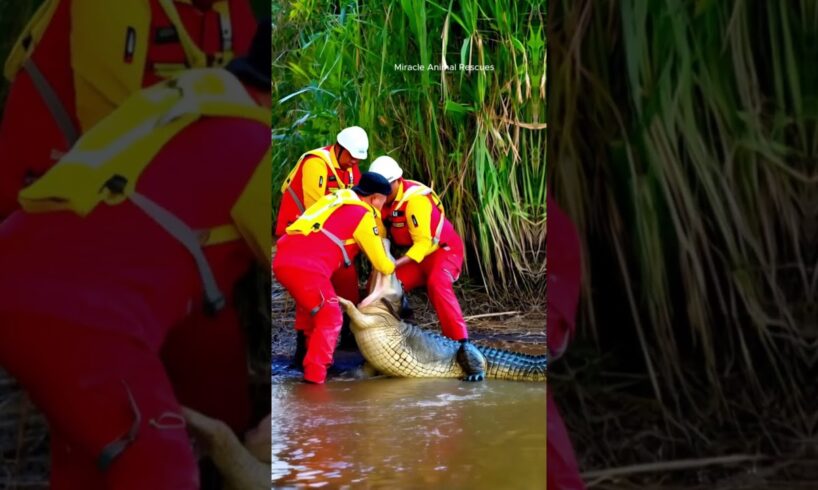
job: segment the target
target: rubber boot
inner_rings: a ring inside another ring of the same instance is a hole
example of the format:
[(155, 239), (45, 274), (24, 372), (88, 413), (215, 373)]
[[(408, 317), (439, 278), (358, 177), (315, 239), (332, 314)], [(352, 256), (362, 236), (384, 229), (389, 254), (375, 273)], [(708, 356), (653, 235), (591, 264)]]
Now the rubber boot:
[(462, 379), (465, 381), (481, 381), (485, 378), (484, 367), (486, 362), (483, 355), (474, 345), (470, 343), (468, 339), (461, 339), (459, 349), (456, 356), (456, 359), (462, 368), (465, 374)]
[(289, 366), (290, 369), (295, 369), (303, 372), (303, 362), (307, 351), (306, 340), (306, 336), (302, 330), (296, 330), (297, 335), (296, 340), (296, 349), (291, 363)]
[(338, 348), (339, 350), (350, 351), (359, 351), (356, 340), (350, 328), (350, 317), (344, 312), (342, 326), (339, 337), (340, 338)]

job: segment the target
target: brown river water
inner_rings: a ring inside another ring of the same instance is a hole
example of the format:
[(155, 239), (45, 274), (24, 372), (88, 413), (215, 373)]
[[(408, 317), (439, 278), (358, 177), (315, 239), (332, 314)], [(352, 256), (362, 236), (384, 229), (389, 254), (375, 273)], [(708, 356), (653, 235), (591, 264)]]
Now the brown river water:
[(322, 488), (327, 489), (500, 489), (543, 490), (546, 486), (546, 406), (545, 383), (488, 380), (480, 383), (468, 383), (457, 380), (379, 378), (364, 380), (333, 380), (323, 385), (306, 385), (290, 376), (272, 384), (272, 487), (278, 489)]

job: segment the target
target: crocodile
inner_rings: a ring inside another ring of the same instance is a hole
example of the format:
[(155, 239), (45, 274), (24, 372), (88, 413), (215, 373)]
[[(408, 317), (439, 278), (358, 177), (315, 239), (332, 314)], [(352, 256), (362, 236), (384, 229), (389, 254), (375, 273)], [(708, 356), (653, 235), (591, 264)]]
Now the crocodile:
[[(376, 273), (376, 278), (372, 283), (371, 294), (357, 306), (344, 298), (337, 297), (350, 319), (350, 326), (362, 355), (375, 371), (394, 377), (439, 378), (469, 378), (457, 359), (461, 343), (431, 332), (400, 318), (399, 314), (403, 293), (400, 283), (393, 274), (388, 276)], [(529, 355), (468, 343), (469, 353), (482, 367), (486, 378), (525, 381), (546, 381), (547, 355)]]

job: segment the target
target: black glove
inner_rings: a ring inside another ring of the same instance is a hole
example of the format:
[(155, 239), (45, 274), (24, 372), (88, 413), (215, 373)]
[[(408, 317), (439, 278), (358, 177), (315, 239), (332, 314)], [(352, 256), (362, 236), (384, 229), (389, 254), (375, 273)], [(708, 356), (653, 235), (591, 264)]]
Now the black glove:
[(482, 381), (485, 376), (484, 369), (485, 359), (481, 352), (467, 339), (461, 339), (460, 346), (456, 355), (456, 359), (465, 373), (463, 381)]
[(399, 318), (406, 320), (411, 320), (413, 317), (413, 311), (410, 305), (408, 297), (405, 292), (401, 299), (401, 304), (399, 312)]

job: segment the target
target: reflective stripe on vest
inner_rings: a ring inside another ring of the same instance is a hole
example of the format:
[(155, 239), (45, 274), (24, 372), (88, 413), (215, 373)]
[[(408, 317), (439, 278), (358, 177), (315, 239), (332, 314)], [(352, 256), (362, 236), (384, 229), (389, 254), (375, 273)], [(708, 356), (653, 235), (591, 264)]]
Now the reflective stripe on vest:
[(431, 196), (433, 203), (438, 209), (440, 213), (440, 218), (433, 237), (433, 245), (438, 245), (442, 234), (442, 230), (445, 217), (443, 208), (439, 198), (432, 189), (424, 185), (414, 181), (408, 181), (415, 185), (406, 190), (405, 189), (403, 196), (394, 209), (396, 211), (400, 211), (402, 207), (406, 206), (408, 199), (416, 195)]

